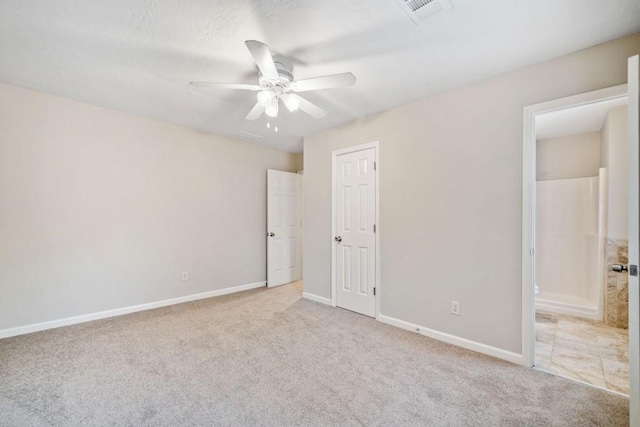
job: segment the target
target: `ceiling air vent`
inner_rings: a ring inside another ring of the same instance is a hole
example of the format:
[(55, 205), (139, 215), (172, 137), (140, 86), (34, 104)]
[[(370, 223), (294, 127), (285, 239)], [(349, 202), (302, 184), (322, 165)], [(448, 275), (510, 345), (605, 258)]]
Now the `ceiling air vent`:
[(396, 0), (410, 17), (417, 24), (447, 9), (451, 9), (453, 6), (450, 0)]

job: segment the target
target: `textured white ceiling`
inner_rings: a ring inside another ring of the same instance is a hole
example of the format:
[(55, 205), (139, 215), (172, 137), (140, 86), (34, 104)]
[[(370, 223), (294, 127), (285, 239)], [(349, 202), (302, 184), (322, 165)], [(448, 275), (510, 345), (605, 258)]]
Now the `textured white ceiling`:
[(537, 116), (535, 124), (536, 136), (538, 140), (563, 137), (567, 136), (600, 131), (604, 124), (607, 114), (610, 109), (627, 104), (627, 97), (615, 99), (587, 104), (571, 108), (554, 111)]
[[(394, 0), (111, 0), (3, 0), (0, 4), (0, 81), (218, 134), (237, 137), (289, 151), (300, 151), (302, 137), (349, 121), (533, 63), (640, 31), (640, 2), (636, 0), (454, 0), (455, 7), (416, 27)], [(255, 102), (255, 92), (224, 91), (215, 96), (193, 93), (186, 83), (192, 80), (255, 83), (257, 70), (243, 42), (253, 38), (269, 44), (273, 53), (292, 61), (297, 79), (350, 71), (358, 78), (355, 86), (307, 94), (309, 99), (330, 112), (324, 120), (313, 119), (300, 112), (283, 112), (277, 120), (279, 132), (266, 128), (266, 117), (252, 123), (243, 119)], [(244, 131), (261, 137), (243, 136)]]

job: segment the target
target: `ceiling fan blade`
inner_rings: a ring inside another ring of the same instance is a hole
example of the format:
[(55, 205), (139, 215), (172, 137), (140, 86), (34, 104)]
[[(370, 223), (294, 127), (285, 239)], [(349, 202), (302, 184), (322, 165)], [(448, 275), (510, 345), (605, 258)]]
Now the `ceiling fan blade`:
[(253, 40), (247, 40), (245, 43), (262, 74), (268, 78), (277, 79), (279, 76), (272, 56), (267, 45), (261, 42)]
[(355, 84), (356, 78), (352, 73), (343, 73), (339, 74), (331, 75), (302, 80), (293, 82), (291, 86), (293, 91), (298, 92), (331, 88), (349, 86)]
[(298, 108), (302, 111), (310, 115), (315, 118), (320, 119), (326, 117), (327, 113), (326, 111), (312, 103), (306, 99), (298, 95), (294, 94), (289, 94), (290, 97), (295, 97), (298, 101), (299, 105)]
[(260, 104), (261, 103), (256, 103), (254, 107), (251, 110), (246, 117), (247, 120), (255, 120), (259, 118), (263, 113), (266, 107)]
[(261, 89), (259, 85), (241, 84), (222, 83), (210, 82), (197, 81), (193, 81), (188, 83), (192, 87), (200, 89), (215, 89), (213, 90), (222, 89), (228, 89), (245, 90), (258, 91)]

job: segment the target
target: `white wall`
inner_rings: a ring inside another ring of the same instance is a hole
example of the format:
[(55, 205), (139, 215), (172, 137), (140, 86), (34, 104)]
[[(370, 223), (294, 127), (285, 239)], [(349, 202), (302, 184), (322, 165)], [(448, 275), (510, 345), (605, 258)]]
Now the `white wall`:
[[(304, 291), (329, 299), (331, 292), (331, 151), (375, 140), (380, 142), (380, 178), (381, 312), (385, 315), (516, 353), (521, 353), (521, 287), (522, 119), (524, 106), (625, 83), (627, 57), (640, 52), (640, 34), (628, 37), (434, 96), (307, 137), (304, 142), (304, 222)], [(461, 301), (462, 316), (450, 315), (451, 299)]]
[[(298, 160), (296, 155), (101, 108), (0, 83), (0, 330), (8, 328), (187, 295), (265, 280), (266, 168), (295, 171)], [(181, 271), (189, 271), (189, 281), (181, 282)]]
[(538, 181), (536, 187), (536, 282), (540, 291), (538, 299), (594, 310), (598, 309), (600, 293), (602, 292), (602, 281), (598, 271), (598, 235), (599, 181), (598, 177)]
[(592, 132), (558, 138), (545, 139), (537, 141), (536, 156), (537, 180), (541, 181), (545, 180), (588, 177), (598, 176), (600, 164), (600, 148), (601, 132)]
[(607, 187), (608, 191), (607, 220), (607, 237), (613, 239), (628, 239), (628, 153), (627, 130), (627, 106), (621, 106), (609, 110), (602, 132), (603, 157), (602, 166), (608, 168), (608, 176)]

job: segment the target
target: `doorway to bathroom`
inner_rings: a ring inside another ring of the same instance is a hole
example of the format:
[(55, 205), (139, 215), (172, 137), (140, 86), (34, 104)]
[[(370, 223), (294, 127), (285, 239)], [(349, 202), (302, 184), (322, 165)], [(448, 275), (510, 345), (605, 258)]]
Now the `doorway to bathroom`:
[(530, 310), (533, 318), (530, 345), (531, 363), (535, 368), (620, 393), (629, 394), (628, 274), (625, 270), (628, 262), (628, 180), (627, 91), (625, 85), (591, 93), (588, 102), (580, 100), (534, 115), (531, 127), (534, 131), (531, 198), (529, 209), (532, 214), (529, 223), (531, 246), (530, 276), (534, 279)]

